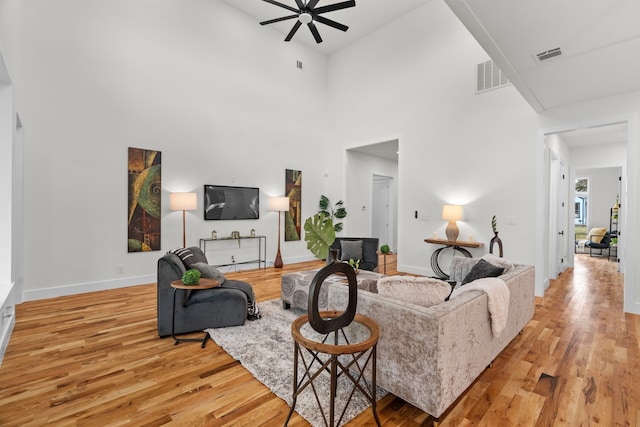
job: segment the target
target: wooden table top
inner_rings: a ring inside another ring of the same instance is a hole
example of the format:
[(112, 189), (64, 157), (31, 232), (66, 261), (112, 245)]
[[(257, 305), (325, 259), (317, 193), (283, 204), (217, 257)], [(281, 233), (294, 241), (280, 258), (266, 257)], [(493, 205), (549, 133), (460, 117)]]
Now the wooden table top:
[(206, 278), (200, 278), (198, 285), (185, 285), (182, 280), (171, 281), (170, 285), (174, 288), (181, 289), (197, 290), (200, 289), (209, 289), (217, 286), (220, 284), (218, 280), (214, 279)]
[(456, 241), (450, 241), (446, 239), (428, 238), (423, 240), (428, 243), (444, 245), (453, 246), (467, 247), (476, 248), (480, 248), (484, 246), (484, 244), (480, 242)]

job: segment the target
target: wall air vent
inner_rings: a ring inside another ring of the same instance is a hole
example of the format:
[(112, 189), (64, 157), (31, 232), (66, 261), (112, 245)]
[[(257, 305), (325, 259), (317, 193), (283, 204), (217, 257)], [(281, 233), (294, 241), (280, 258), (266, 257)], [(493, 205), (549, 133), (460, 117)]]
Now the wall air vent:
[(559, 47), (557, 48), (552, 49), (536, 54), (536, 56), (539, 62), (544, 62), (550, 60), (554, 58), (562, 55), (562, 51)]
[(490, 60), (476, 65), (476, 94), (488, 91), (497, 88), (512, 84), (507, 77), (495, 64), (492, 60)]

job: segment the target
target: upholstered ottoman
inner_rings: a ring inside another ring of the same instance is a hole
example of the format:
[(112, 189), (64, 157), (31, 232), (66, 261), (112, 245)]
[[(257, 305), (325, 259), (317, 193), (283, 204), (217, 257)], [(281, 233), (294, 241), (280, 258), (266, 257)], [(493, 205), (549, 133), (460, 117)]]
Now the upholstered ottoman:
[[(281, 280), (281, 298), (284, 308), (288, 309), (292, 307), (306, 310), (308, 306), (309, 288), (312, 281), (319, 269), (309, 270), (283, 274)], [(356, 276), (358, 289), (364, 290), (373, 293), (377, 293), (377, 281), (384, 275), (370, 271), (364, 270), (360, 270)], [(328, 277), (322, 285), (320, 290), (318, 306), (320, 310), (326, 310), (328, 306), (328, 287), (330, 283), (343, 283), (346, 287), (347, 281), (346, 277), (339, 275), (333, 275)]]

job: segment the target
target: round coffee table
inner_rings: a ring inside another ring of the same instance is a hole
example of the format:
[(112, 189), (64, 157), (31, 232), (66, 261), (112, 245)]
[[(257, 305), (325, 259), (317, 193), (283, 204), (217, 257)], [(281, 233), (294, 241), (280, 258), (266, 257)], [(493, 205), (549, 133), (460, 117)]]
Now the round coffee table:
[[(376, 410), (376, 349), (380, 330), (374, 320), (356, 313), (354, 320), (347, 326), (325, 335), (317, 332), (309, 325), (309, 315), (300, 316), (292, 323), (291, 330), (294, 341), (294, 377), (293, 402), (288, 416), (285, 422), (286, 427), (295, 408), (297, 398), (309, 385), (314, 391), (314, 396), (327, 426), (339, 425), (357, 388), (371, 405), (376, 423), (380, 427), (380, 423)], [(348, 394), (348, 398), (336, 424), (335, 425), (335, 402), (337, 391), (337, 381), (343, 375), (350, 380), (353, 387)], [(329, 374), (330, 382), (329, 415), (325, 414), (314, 383), (323, 373)], [(324, 311), (319, 314), (324, 319), (334, 319), (344, 312), (334, 311)], [(371, 382), (367, 383), (364, 370), (371, 364)], [(300, 360), (304, 368), (302, 379), (298, 380), (298, 364)], [(306, 360), (304, 353), (309, 353)], [(354, 370), (356, 375), (349, 371)]]
[(172, 323), (172, 337), (175, 341), (174, 345), (177, 345), (181, 342), (201, 342), (201, 347), (205, 348), (209, 335), (207, 332), (202, 339), (196, 338), (178, 338), (175, 334), (175, 314), (176, 294), (179, 289), (190, 291), (195, 290), (209, 289), (219, 285), (219, 281), (215, 279), (201, 278), (198, 285), (185, 285), (183, 281), (181, 280), (172, 281), (170, 284), (173, 289)]

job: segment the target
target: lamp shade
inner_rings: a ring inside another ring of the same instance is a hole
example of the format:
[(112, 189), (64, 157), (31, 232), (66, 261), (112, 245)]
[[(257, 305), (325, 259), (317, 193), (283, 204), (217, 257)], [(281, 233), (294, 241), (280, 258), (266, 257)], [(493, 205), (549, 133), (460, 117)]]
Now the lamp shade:
[(275, 211), (280, 211), (280, 212), (289, 210), (289, 198), (287, 197), (272, 197), (269, 201), (269, 206), (270, 210)]
[(443, 205), (442, 212), (442, 219), (448, 221), (459, 221), (463, 219), (463, 205)]
[(170, 193), (170, 210), (179, 210), (183, 211), (190, 210), (197, 210), (197, 193), (181, 192), (175, 193)]

